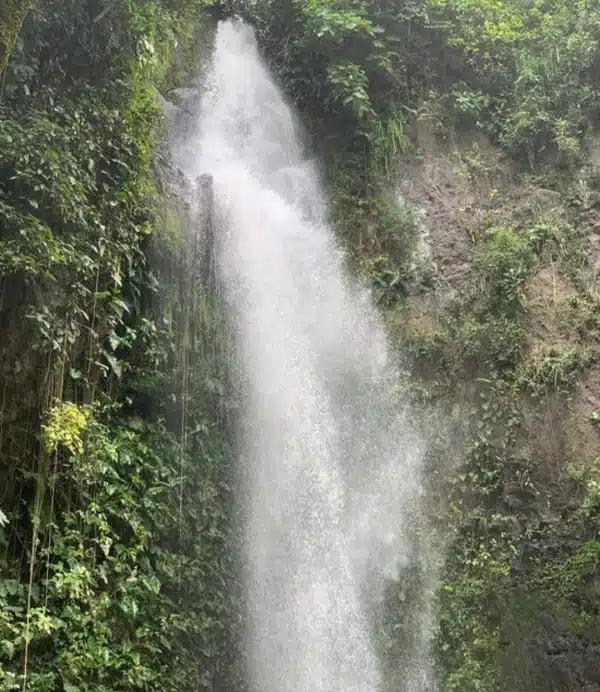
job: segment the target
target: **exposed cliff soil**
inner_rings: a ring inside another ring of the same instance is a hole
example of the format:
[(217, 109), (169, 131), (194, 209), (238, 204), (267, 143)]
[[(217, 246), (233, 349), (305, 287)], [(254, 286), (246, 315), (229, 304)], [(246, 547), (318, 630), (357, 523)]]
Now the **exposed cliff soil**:
[[(482, 690), (600, 690), (597, 593), (600, 576), (600, 560), (597, 541), (597, 481), (600, 477), (600, 301), (600, 221), (597, 185), (599, 146), (591, 146), (585, 163), (569, 170), (523, 170), (481, 135), (438, 135), (429, 121), (415, 127), (412, 150), (400, 181), (400, 198), (419, 218), (422, 251), (434, 264), (433, 288), (407, 298), (396, 310), (390, 322), (414, 357), (415, 372), (448, 410), (461, 406), (471, 421), (466, 440), (446, 453), (450, 457), (461, 456), (458, 478), (447, 486), (450, 523), (459, 537), (450, 541), (439, 609), (441, 632), (455, 642), (456, 652), (441, 654), (441, 668), (484, 681)], [(456, 617), (464, 618), (460, 631), (452, 634)]]
[(413, 154), (404, 168), (400, 183), (400, 197), (415, 209), (425, 235), (427, 250), (436, 268), (435, 280), (438, 287), (444, 290), (458, 288), (471, 273), (474, 240), (485, 225), (486, 217), (499, 194), (502, 198), (514, 188), (513, 173), (500, 150), (493, 146), (481, 134), (449, 139), (437, 137), (433, 122), (425, 120), (417, 123), (414, 134)]

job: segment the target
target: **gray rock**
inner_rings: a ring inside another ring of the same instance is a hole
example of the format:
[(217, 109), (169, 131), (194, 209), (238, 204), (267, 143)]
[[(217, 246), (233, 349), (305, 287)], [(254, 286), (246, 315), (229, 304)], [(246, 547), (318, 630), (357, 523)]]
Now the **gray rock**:
[(183, 107), (198, 96), (198, 90), (194, 88), (179, 88), (171, 90), (168, 94), (169, 98), (179, 106)]
[(157, 98), (158, 102), (162, 109), (163, 113), (167, 120), (172, 121), (178, 116), (180, 112), (180, 108), (176, 105), (162, 96), (162, 94), (158, 93)]

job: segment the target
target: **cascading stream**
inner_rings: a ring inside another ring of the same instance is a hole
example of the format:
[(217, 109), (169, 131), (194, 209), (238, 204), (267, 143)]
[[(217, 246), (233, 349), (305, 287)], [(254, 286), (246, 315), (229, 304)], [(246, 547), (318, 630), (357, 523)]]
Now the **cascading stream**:
[[(246, 593), (249, 615), (248, 647), (250, 688), (263, 692), (373, 692), (382, 686), (368, 606), (381, 597), (381, 580), (409, 559), (407, 525), (419, 502), (421, 447), (403, 403), (401, 379), (390, 364), (385, 336), (367, 293), (344, 274), (342, 255), (326, 222), (326, 208), (315, 167), (303, 156), (294, 117), (259, 58), (251, 29), (238, 22), (221, 23), (194, 134), (187, 136), (180, 158), (190, 179), (207, 172), (213, 176), (220, 279), (231, 316), (245, 383), (243, 414), (239, 423), (239, 460), (244, 478), (245, 535)], [(415, 652), (415, 663), (423, 672), (428, 667), (422, 652)], [(407, 684), (406, 689), (425, 690), (424, 684)]]

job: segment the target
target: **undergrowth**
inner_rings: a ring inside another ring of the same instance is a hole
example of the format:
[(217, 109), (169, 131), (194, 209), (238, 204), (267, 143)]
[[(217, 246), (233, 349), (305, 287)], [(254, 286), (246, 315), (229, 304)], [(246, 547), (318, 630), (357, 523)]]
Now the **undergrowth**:
[(218, 307), (194, 274), (176, 210), (164, 215), (171, 202), (158, 195), (153, 169), (161, 125), (155, 90), (180, 86), (198, 51), (192, 46), (209, 25), (203, 2), (58, 2), (13, 4), (0, 15), (0, 78), (0, 325), (2, 392), (0, 427), (0, 690), (94, 691), (230, 689), (229, 667), (233, 656), (234, 606), (229, 505), (230, 454), (225, 427), (225, 373)]

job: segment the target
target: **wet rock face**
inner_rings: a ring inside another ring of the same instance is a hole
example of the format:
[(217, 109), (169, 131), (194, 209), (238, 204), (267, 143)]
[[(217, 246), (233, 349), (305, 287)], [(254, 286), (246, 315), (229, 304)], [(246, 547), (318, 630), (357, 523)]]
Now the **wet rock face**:
[(157, 101), (162, 110), (166, 125), (164, 141), (159, 143), (155, 168), (157, 173), (156, 177), (163, 189), (168, 194), (169, 198), (175, 200), (179, 209), (183, 211), (189, 211), (192, 205), (195, 187), (194, 182), (187, 177), (182, 168), (184, 162), (180, 147), (186, 136), (197, 126), (198, 120), (196, 113), (198, 103), (203, 93), (202, 84), (198, 82), (189, 87), (172, 89), (164, 94), (157, 93)]
[(167, 99), (159, 92), (157, 95), (157, 100), (160, 106), (167, 121), (172, 122), (180, 113), (180, 107), (171, 101)]
[(431, 169), (423, 169), (418, 176), (403, 183), (402, 190), (406, 200), (416, 208), (420, 221), (421, 235), (420, 242), (423, 254), (428, 255), (435, 267), (436, 284), (441, 287), (453, 287), (468, 274), (471, 261), (471, 245), (467, 231), (457, 217), (457, 212), (445, 191), (432, 181), (439, 171), (440, 165), (435, 172)]
[(169, 99), (173, 102), (180, 108), (190, 110), (190, 106), (195, 102), (198, 96), (198, 89), (195, 87), (188, 87), (186, 88), (178, 88), (171, 90), (168, 94)]
[(473, 258), (473, 235), (483, 224), (486, 212), (493, 200), (495, 191), (506, 186), (510, 177), (508, 169), (503, 163), (500, 151), (479, 135), (450, 143), (441, 140), (433, 133), (430, 123), (422, 122), (417, 125), (415, 136), (417, 155), (404, 169), (398, 187), (399, 196), (415, 212), (421, 232), (420, 251), (431, 263), (434, 270), (434, 284), (439, 290), (452, 292), (469, 277)]
[(167, 109), (165, 113), (170, 122), (170, 126), (172, 131), (177, 133), (177, 137), (180, 138), (182, 132), (189, 130), (197, 120), (197, 116), (193, 115), (196, 111), (198, 103), (201, 97), (202, 91), (200, 86), (193, 86), (195, 87), (173, 89), (167, 93), (164, 99)]

